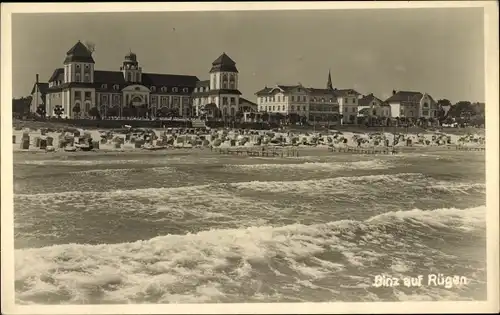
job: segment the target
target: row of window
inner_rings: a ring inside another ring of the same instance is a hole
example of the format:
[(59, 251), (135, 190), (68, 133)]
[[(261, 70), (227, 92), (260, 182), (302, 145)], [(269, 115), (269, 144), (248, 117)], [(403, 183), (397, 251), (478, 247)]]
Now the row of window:
[[(267, 111), (271, 112), (278, 111), (285, 111), (287, 110), (285, 105), (271, 105), (265, 106), (261, 105), (259, 108), (259, 111)], [(298, 105), (297, 106), (293, 105), (290, 105), (290, 110), (293, 111), (297, 110), (298, 111), (307, 111), (306, 106), (302, 106)]]
[[(173, 87), (172, 89), (171, 87), (171, 92), (175, 93), (179, 92), (179, 88), (177, 87)], [(162, 92), (168, 92), (168, 88), (164, 86), (160, 88), (161, 93)], [(151, 92), (156, 92), (157, 90), (156, 86), (151, 86), (150, 89)], [(121, 87), (117, 84), (113, 85), (113, 87), (114, 90), (119, 90), (120, 88)], [(187, 93), (189, 92), (189, 88), (182, 88), (182, 92)], [(102, 84), (101, 87), (101, 89), (107, 89), (108, 85), (106, 84)]]

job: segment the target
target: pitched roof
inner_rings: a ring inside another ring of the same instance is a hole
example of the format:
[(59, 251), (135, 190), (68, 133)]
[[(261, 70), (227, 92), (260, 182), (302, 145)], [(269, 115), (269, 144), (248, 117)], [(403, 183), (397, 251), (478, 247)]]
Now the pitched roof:
[(208, 94), (212, 95), (217, 94), (236, 94), (240, 95), (242, 94), (239, 90), (229, 89), (216, 89), (208, 91)]
[(371, 93), (369, 94), (364, 96), (360, 99), (358, 101), (358, 105), (361, 106), (369, 106), (374, 101), (378, 101), (379, 103), (383, 103), (381, 102), (383, 101), (373, 95), (373, 93)]
[(355, 95), (357, 96), (362, 94), (353, 89), (333, 89), (334, 93), (338, 96), (350, 96)]
[(420, 92), (408, 91), (397, 91), (397, 92), (387, 99), (386, 98), (385, 102), (394, 102), (411, 101), (415, 101), (420, 100), (423, 96), (424, 95)]
[(210, 80), (204, 80), (196, 82), (196, 87), (205, 87), (210, 85)]
[(309, 88), (308, 88), (307, 87), (307, 91), (312, 95), (322, 95), (329, 94), (333, 96), (335, 95), (335, 94), (334, 90), (328, 89)]
[(240, 105), (242, 102), (245, 103), (249, 104), (253, 106), (257, 106), (257, 104), (246, 99), (242, 97), (240, 97)]
[(106, 84), (125, 84), (126, 82), (123, 73), (119, 71), (105, 71), (98, 70), (94, 71), (94, 81), (95, 83)]
[(146, 85), (165, 86), (193, 87), (194, 88), (199, 80), (196, 76), (188, 75), (161, 74), (143, 73), (142, 76), (142, 84)]
[(65, 59), (64, 63), (73, 62), (84, 62), (95, 63), (92, 57), (92, 54), (85, 45), (78, 41), (67, 53), (66, 59)]
[(38, 82), (39, 83), (35, 83), (33, 86), (31, 93), (32, 95), (35, 91), (35, 88), (38, 84), (38, 89), (42, 96), (47, 94), (49, 87), (48, 83), (44, 83)]
[(62, 68), (59, 68), (55, 69), (52, 75), (49, 79), (48, 82), (59, 81), (63, 81), (64, 77), (64, 69)]
[(212, 64), (212, 68), (211, 68), (210, 72), (221, 71), (238, 72), (237, 68), (235, 67), (236, 63), (226, 54), (224, 53), (218, 57)]

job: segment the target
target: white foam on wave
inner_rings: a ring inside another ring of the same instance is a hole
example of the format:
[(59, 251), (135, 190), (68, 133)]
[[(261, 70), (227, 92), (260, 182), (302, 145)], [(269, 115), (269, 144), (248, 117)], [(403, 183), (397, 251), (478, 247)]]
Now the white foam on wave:
[[(234, 229), (204, 231), (194, 234), (161, 236), (145, 241), (118, 244), (88, 245), (67, 244), (34, 249), (15, 250), (16, 297), (25, 303), (43, 301), (56, 294), (61, 303), (98, 303), (171, 302), (218, 301), (223, 298), (239, 297), (240, 292), (233, 290), (251, 281), (252, 272), (259, 272), (254, 266), (284, 257), (288, 268), (298, 274), (275, 282), (270, 280), (264, 284), (278, 291), (287, 283), (294, 282), (299, 286), (316, 287), (315, 281), (328, 278), (334, 288), (342, 284), (342, 276), (346, 267), (351, 267), (361, 274), (366, 266), (377, 263), (377, 256), (383, 258), (391, 248), (403, 248), (405, 240), (387, 233), (387, 225), (396, 228), (403, 226), (411, 233), (417, 224), (420, 230), (431, 224), (438, 224), (461, 231), (475, 229), (484, 230), (485, 206), (468, 209), (440, 209), (428, 211), (418, 210), (385, 213), (363, 221), (340, 221), (311, 225), (296, 224), (280, 227), (265, 226)], [(358, 243), (360, 237), (379, 241), (362, 246)], [(317, 258), (327, 253), (339, 253), (333, 261), (325, 256)], [(370, 251), (373, 261), (362, 260)], [(300, 282), (296, 282), (296, 276), (300, 276)]]
[(176, 169), (172, 167), (159, 167), (137, 168), (125, 168), (103, 169), (96, 169), (76, 171), (70, 172), (70, 174), (91, 175), (98, 175), (96, 176), (105, 175), (125, 175), (128, 173), (142, 171), (151, 171), (157, 173), (171, 173), (176, 171)]
[(372, 170), (387, 169), (393, 167), (385, 161), (377, 160), (373, 160), (371, 161), (341, 162), (311, 162), (292, 164), (244, 164), (240, 165), (234, 164), (230, 165), (226, 165), (226, 168), (257, 171), (262, 170), (262, 171), (277, 170), (309, 170), (327, 171), (346, 170), (365, 169)]

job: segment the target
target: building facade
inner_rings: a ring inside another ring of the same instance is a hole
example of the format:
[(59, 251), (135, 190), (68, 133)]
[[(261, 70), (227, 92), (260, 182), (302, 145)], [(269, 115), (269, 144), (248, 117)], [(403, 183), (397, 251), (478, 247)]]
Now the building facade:
[(199, 116), (206, 112), (207, 105), (217, 108), (221, 117), (234, 117), (240, 108), (240, 96), (242, 93), (238, 90), (239, 86), (239, 75), (235, 62), (226, 54), (224, 53), (213, 62), (209, 74), (210, 79), (197, 82), (192, 96), (195, 115)]
[(369, 93), (371, 94), (365, 95), (358, 99), (358, 116), (369, 117), (387, 118), (391, 117), (391, 110), (389, 104), (385, 103), (380, 99), (373, 95), (373, 93)]
[(296, 85), (277, 85), (272, 88), (266, 87), (255, 93), (257, 97), (258, 108), (260, 112), (279, 113), (286, 115), (296, 114), (311, 121), (338, 121), (342, 123), (356, 123), (358, 100), (360, 93), (352, 89), (341, 89), (333, 88), (331, 80), (331, 75), (329, 72), (326, 89), (305, 87), (300, 84)]
[(85, 118), (98, 116), (105, 117), (151, 117), (174, 116), (187, 117), (197, 113), (198, 104), (215, 103), (223, 112), (233, 115), (237, 111), (239, 102), (238, 79), (238, 72), (233, 61), (224, 53), (212, 63), (212, 67), (210, 71), (210, 80), (201, 81), (195, 76), (187, 75), (144, 73), (138, 61), (137, 55), (131, 52), (126, 55), (118, 71), (108, 71), (96, 70), (92, 52), (83, 44), (79, 41), (67, 53), (62, 68), (56, 68), (47, 83), (41, 83), (37, 80), (32, 91), (32, 95), (37, 97), (31, 108), (36, 113), (36, 107), (40, 104), (44, 104), (47, 116), (59, 116), (65, 118)]
[(390, 105), (391, 111), (391, 117), (399, 117), (410, 118), (415, 120), (421, 117), (430, 118), (434, 118), (438, 117), (438, 104), (429, 94), (425, 93), (409, 91), (397, 91), (393, 90), (393, 95), (384, 102)]

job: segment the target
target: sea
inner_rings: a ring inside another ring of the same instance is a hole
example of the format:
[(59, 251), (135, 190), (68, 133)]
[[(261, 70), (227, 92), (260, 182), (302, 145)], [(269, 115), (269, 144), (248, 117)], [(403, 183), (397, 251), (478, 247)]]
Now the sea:
[[(15, 299), (18, 304), (222, 303), (421, 301), (455, 301), (486, 300), (486, 224), (485, 153), (449, 150), (400, 153), (393, 155), (358, 155), (335, 153), (317, 154), (312, 150), (295, 157), (274, 158), (218, 155), (211, 153), (101, 153), (82, 155), (14, 154)], [(406, 286), (405, 279), (420, 279)], [(429, 284), (430, 276), (441, 280)]]

